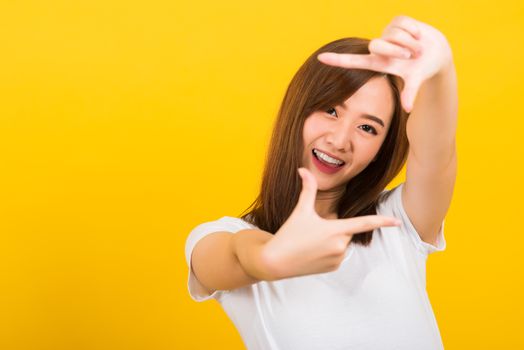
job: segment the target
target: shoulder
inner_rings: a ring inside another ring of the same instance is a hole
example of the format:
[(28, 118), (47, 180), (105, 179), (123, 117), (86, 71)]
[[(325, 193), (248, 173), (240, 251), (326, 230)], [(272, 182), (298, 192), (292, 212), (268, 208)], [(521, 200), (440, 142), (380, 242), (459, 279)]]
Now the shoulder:
[(228, 232), (235, 233), (241, 230), (246, 229), (256, 228), (257, 227), (244, 220), (236, 217), (225, 216), (216, 220), (202, 223), (198, 225), (191, 230), (189, 234), (188, 241), (196, 241), (206, 235), (211, 233), (218, 232)]
[(254, 226), (240, 218), (225, 216), (215, 220), (201, 223), (194, 227), (190, 232), (186, 240), (185, 249), (185, 258), (189, 269), (188, 282), (187, 282), (189, 293), (192, 299), (199, 302), (214, 298), (219, 299), (223, 292), (219, 290), (211, 291), (205, 288), (197, 278), (194, 273), (191, 264), (191, 260), (192, 252), (198, 242), (207, 235), (217, 232), (228, 232), (235, 233), (241, 230), (251, 228)]
[(233, 233), (246, 228), (250, 228), (254, 227), (253, 225), (244, 220), (240, 218), (228, 216), (224, 216), (216, 220), (202, 223), (193, 228), (191, 234), (195, 232), (205, 232), (210, 231), (214, 232), (219, 231), (225, 231)]
[[(401, 230), (400, 231), (401, 236), (406, 238), (411, 244), (414, 247), (425, 256), (433, 252), (445, 250), (446, 244), (444, 236), (444, 226), (443, 222), (439, 231), (436, 243), (434, 245), (423, 241), (414, 226), (404, 208), (402, 198), (402, 189), (404, 185), (403, 182), (390, 190), (385, 190), (379, 195), (379, 199), (377, 205), (377, 214), (382, 215), (395, 217), (403, 222), (400, 227), (395, 229)], [(389, 228), (383, 228), (383, 231), (387, 231)]]

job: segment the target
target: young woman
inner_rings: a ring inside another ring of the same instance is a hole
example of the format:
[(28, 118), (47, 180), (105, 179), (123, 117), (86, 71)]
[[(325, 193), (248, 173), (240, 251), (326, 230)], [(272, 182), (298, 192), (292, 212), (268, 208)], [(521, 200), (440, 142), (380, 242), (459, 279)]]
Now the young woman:
[[(337, 40), (317, 50), (301, 67), (289, 85), (275, 124), (259, 196), (240, 219), (226, 216), (197, 226), (190, 234), (186, 243), (186, 257), (189, 268), (188, 286), (191, 297), (198, 302), (213, 298), (220, 303), (237, 328), (247, 347), (253, 349), (442, 349), (443, 345), (425, 286), (426, 257), (432, 252), (444, 250), (443, 222), (451, 200), (457, 168), (455, 141), (457, 118), (457, 85), (451, 50), (445, 37), (436, 29), (409, 17), (396, 17), (385, 29), (381, 38), (371, 40), (348, 38)], [(399, 172), (407, 160), (406, 181), (389, 191), (384, 189)]]

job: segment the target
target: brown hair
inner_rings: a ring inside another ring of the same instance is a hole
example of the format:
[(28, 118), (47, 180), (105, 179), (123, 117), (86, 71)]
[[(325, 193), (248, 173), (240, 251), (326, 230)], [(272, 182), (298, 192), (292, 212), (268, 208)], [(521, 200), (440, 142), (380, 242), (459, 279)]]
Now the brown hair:
[[(291, 214), (297, 204), (302, 184), (297, 170), (301, 165), (303, 149), (303, 128), (306, 118), (316, 111), (325, 110), (342, 103), (373, 77), (384, 75), (380, 72), (334, 67), (321, 63), (316, 56), (322, 52), (369, 54), (369, 40), (358, 38), (343, 38), (325, 45), (312, 54), (300, 68), (290, 82), (276, 119), (266, 159), (260, 193), (254, 202), (241, 214), (241, 218), (263, 230), (275, 234)], [(376, 214), (376, 208), (381, 192), (401, 170), (407, 158), (408, 144), (406, 133), (407, 114), (403, 111), (400, 101), (401, 80), (397, 77), (386, 75), (392, 89), (395, 104), (391, 124), (386, 137), (374, 161), (347, 183), (345, 192), (337, 204), (338, 218), (345, 218)], [(372, 231), (353, 235), (351, 242), (367, 246), (372, 240)]]

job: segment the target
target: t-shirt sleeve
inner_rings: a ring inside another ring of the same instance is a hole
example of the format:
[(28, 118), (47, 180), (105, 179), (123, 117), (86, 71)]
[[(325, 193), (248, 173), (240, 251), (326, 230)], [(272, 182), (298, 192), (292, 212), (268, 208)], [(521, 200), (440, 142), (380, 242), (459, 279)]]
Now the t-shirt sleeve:
[(406, 233), (413, 244), (421, 253), (428, 255), (434, 252), (446, 250), (446, 242), (444, 236), (444, 219), (441, 225), (437, 237), (436, 245), (431, 244), (423, 241), (413, 225), (404, 208), (402, 201), (402, 190), (404, 183), (401, 184), (389, 191), (383, 192), (383, 200), (380, 201), (377, 212), (382, 215), (391, 215), (401, 220), (403, 225), (399, 229)]
[(189, 270), (188, 277), (188, 289), (190, 297), (197, 302), (202, 302), (213, 298), (217, 299), (223, 291), (218, 290), (212, 291), (210, 294), (207, 290), (198, 280), (192, 269), (191, 260), (192, 251), (199, 240), (212, 233), (219, 232), (230, 232), (234, 233), (243, 229), (250, 228), (249, 225), (239, 218), (229, 217), (225, 216), (217, 220), (200, 224), (192, 230), (186, 240), (185, 251), (186, 262)]

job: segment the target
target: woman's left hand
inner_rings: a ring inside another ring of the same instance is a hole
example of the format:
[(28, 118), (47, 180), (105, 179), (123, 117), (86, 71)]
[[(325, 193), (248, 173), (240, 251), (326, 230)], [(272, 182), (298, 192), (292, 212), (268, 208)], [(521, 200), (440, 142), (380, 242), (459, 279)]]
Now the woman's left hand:
[(407, 112), (411, 112), (418, 91), (423, 82), (448, 69), (452, 66), (452, 55), (450, 47), (445, 37), (441, 32), (427, 24), (406, 16), (399, 16), (394, 18), (384, 31), (381, 37), (370, 41), (369, 48), (370, 54), (350, 54), (322, 53), (318, 55), (318, 59), (325, 64), (347, 68), (372, 70), (400, 76), (404, 82), (404, 86), (401, 96), (402, 105)]

